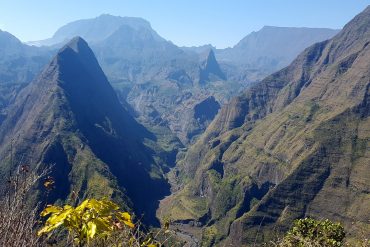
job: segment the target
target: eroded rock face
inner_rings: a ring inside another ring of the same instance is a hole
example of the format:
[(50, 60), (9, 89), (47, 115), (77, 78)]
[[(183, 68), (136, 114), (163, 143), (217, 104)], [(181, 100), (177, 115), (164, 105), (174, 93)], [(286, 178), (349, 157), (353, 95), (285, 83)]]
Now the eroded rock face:
[[(183, 180), (183, 187), (169, 198), (164, 206), (174, 218), (198, 220), (208, 213), (203, 239), (205, 245), (213, 245), (218, 243), (239, 246), (266, 241), (276, 236), (276, 232), (283, 232), (288, 229), (294, 219), (306, 216), (325, 218), (342, 222), (350, 234), (358, 234), (358, 228), (369, 230), (368, 199), (370, 177), (364, 171), (370, 168), (369, 156), (370, 124), (368, 105), (369, 100), (370, 68), (370, 7), (357, 16), (333, 39), (315, 44), (304, 51), (286, 68), (266, 78), (260, 83), (247, 90), (221, 109), (219, 113), (196, 143), (192, 145), (178, 165), (178, 178)], [(180, 214), (171, 214), (180, 208), (184, 211)]]

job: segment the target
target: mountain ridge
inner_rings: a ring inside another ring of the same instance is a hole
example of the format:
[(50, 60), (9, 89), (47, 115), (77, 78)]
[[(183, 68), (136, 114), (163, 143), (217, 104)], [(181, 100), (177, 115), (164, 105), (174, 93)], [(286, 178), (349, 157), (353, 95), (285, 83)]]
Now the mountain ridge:
[[(30, 84), (20, 92), (15, 101), (9, 108), (8, 113), (0, 127), (0, 151), (3, 163), (7, 165), (1, 167), (1, 174), (4, 176), (15, 169), (18, 162), (26, 163), (30, 165), (32, 169), (41, 169), (47, 165), (54, 164), (51, 173), (55, 180), (55, 190), (51, 191), (48, 198), (49, 203), (58, 200), (66, 201), (70, 197), (73, 190), (81, 199), (88, 196), (95, 197), (107, 196), (112, 198), (128, 209), (134, 209), (140, 215), (146, 211), (143, 221), (149, 224), (156, 224), (156, 219), (151, 213), (159, 197), (168, 192), (168, 186), (163, 176), (162, 169), (168, 169), (166, 152), (162, 150), (157, 157), (153, 148), (161, 149), (156, 144), (156, 139), (152, 133), (136, 122), (120, 103), (114, 91), (100, 67), (92, 51), (82, 38), (76, 37), (63, 47), (39, 76)], [(8, 151), (12, 145), (15, 163), (10, 163)], [(148, 189), (156, 189), (151, 195), (147, 195)]]
[(368, 108), (369, 89), (370, 53), (369, 45), (370, 39), (370, 8), (367, 8), (346, 25), (341, 32), (331, 39), (315, 44), (304, 51), (287, 67), (267, 77), (260, 83), (247, 90), (222, 108), (205, 132), (178, 163), (176, 173), (183, 184), (178, 191), (161, 202), (160, 210), (165, 211), (180, 225), (189, 222), (204, 228), (201, 235), (204, 245), (222, 244), (237, 246), (250, 244), (256, 241), (260, 243), (268, 241), (287, 230), (294, 219), (308, 216), (323, 217), (342, 222), (349, 233), (349, 238), (356, 238), (360, 231), (368, 229), (367, 201), (369, 188), (367, 184), (369, 179), (363, 172), (368, 169), (370, 136)]

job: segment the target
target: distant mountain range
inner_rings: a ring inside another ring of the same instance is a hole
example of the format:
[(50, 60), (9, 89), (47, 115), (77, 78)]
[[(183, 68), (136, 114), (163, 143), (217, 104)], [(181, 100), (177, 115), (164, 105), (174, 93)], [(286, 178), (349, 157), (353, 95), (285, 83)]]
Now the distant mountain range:
[[(211, 45), (198, 48), (180, 48), (161, 37), (153, 30), (148, 22), (140, 18), (122, 17), (107, 15), (102, 15), (96, 18), (76, 21), (62, 27), (49, 39), (29, 43), (39, 45), (60, 46), (66, 41), (78, 35), (87, 40), (91, 45), (103, 69), (122, 100), (127, 100), (142, 122), (156, 128), (168, 128), (179, 137), (182, 143), (186, 145), (196, 139), (195, 133), (203, 132), (206, 126), (200, 123), (190, 114), (184, 113), (193, 111), (195, 105), (212, 96), (222, 105), (251, 83), (255, 82), (272, 72), (285, 66), (300, 52), (309, 45), (329, 38), (338, 32), (337, 30), (308, 28), (288, 28), (266, 27), (245, 37), (233, 48), (221, 50), (214, 50)], [(175, 112), (180, 115), (169, 114)]]
[(257, 32), (253, 32), (245, 37), (232, 48), (217, 50), (217, 56), (220, 61), (228, 61), (232, 63), (236, 63), (243, 66), (261, 69), (270, 68), (273, 70), (279, 69), (286, 66), (305, 48), (317, 42), (329, 39), (340, 31), (336, 30), (324, 28), (307, 28), (285, 27), (280, 27), (266, 26)]
[(347, 239), (358, 239), (369, 234), (370, 224), (369, 204), (370, 184), (370, 73), (370, 6), (351, 21), (332, 39), (317, 43), (304, 50), (289, 66), (267, 77), (259, 83), (251, 87), (224, 105), (207, 129), (177, 162), (173, 188), (181, 188), (162, 201), (157, 213), (161, 217), (168, 217), (174, 220), (176, 227), (193, 236), (201, 236), (202, 246), (248, 246), (254, 243), (263, 243), (275, 238), (289, 229), (294, 219), (310, 216), (319, 219), (326, 218), (343, 223), (348, 234)]

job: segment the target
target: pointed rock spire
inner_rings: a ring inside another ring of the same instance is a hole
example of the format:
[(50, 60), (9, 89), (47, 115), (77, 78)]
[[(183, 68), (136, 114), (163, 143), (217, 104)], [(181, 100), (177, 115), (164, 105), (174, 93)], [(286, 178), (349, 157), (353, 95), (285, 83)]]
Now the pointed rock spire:
[(212, 49), (210, 49), (207, 54), (205, 60), (201, 63), (200, 70), (200, 76), (199, 80), (200, 84), (202, 84), (206, 82), (211, 80), (211, 77), (215, 77), (220, 80), (225, 80), (226, 78), (225, 74), (222, 71), (217, 61), (214, 53)]

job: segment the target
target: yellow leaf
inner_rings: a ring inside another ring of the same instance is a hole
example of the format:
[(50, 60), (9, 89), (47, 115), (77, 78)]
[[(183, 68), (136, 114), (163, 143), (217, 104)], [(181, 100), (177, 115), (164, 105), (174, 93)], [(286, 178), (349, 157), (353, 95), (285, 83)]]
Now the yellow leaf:
[(96, 228), (97, 228), (96, 224), (90, 221), (89, 223), (88, 221), (88, 228), (87, 232), (88, 238), (93, 238), (95, 236), (96, 232)]
[(61, 211), (63, 209), (60, 207), (51, 205), (47, 205), (45, 209), (40, 213), (40, 217), (41, 216), (43, 217), (51, 213), (56, 213)]
[(134, 228), (135, 225), (130, 221), (123, 221), (124, 223), (125, 224), (131, 228)]
[(85, 209), (89, 202), (89, 199), (88, 199), (84, 201), (77, 207), (76, 208), (75, 210), (79, 212), (83, 211)]
[(123, 220), (130, 221), (131, 221), (131, 215), (129, 213), (125, 212), (124, 212), (120, 214), (123, 219)]

